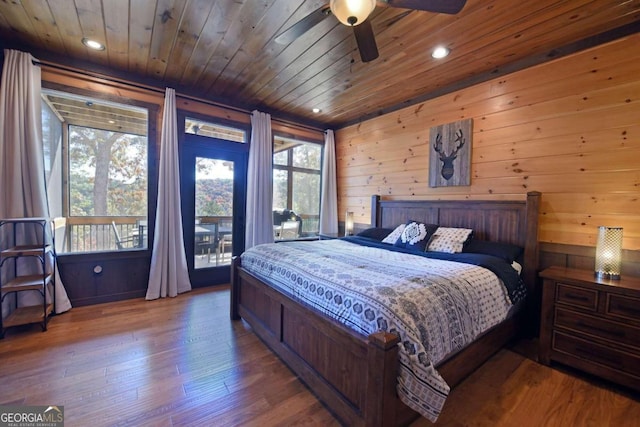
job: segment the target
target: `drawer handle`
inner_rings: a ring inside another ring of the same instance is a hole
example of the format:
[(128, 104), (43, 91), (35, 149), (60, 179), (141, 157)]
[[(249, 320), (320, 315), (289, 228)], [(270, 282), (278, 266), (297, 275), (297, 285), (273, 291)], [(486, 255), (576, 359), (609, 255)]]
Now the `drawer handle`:
[(569, 299), (580, 301), (589, 302), (590, 300), (591, 299), (585, 296), (570, 293), (566, 293), (565, 296), (568, 300)]
[(594, 330), (602, 333), (608, 335), (620, 338), (625, 338), (625, 333), (622, 331), (614, 331), (590, 324), (585, 324), (585, 323), (581, 321), (577, 321), (577, 326), (589, 330)]

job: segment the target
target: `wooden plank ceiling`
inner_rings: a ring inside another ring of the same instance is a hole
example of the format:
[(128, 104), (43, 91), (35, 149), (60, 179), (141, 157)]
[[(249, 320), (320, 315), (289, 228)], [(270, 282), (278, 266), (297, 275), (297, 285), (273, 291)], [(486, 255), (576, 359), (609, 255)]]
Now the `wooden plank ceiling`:
[[(640, 18), (640, 0), (584, 0), (556, 1), (470, 0), (458, 15), (447, 15), (378, 6), (371, 19), (381, 57), (372, 62), (362, 64), (351, 30), (330, 16), (287, 46), (273, 41), (277, 35), (326, 2), (321, 0), (294, 1), (290, 0), (17, 0), (0, 2), (0, 38), (2, 47), (28, 50), (41, 60), (60, 62), (149, 84), (174, 87), (177, 92), (250, 110), (257, 108), (276, 116), (318, 126), (336, 128), (470, 84), (524, 64), (530, 65), (563, 52), (561, 48), (604, 33), (624, 34), (638, 31)], [(451, 49), (451, 55), (443, 60), (431, 59), (431, 48), (441, 44)], [(90, 51), (80, 42), (83, 37), (95, 39), (107, 45), (104, 51)], [(316, 114), (310, 110), (315, 107), (322, 110)]]

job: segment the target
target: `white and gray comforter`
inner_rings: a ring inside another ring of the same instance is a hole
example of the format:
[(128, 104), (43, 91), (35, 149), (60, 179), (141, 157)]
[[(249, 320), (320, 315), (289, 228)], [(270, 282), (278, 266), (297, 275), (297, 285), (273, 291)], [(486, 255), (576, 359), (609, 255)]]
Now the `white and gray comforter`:
[(488, 269), (464, 263), (425, 258), (420, 256), (360, 245), (339, 239), (309, 242), (292, 242), (261, 245), (251, 248), (242, 255), (242, 267), (284, 293), (322, 312), (362, 334), (367, 335), (382, 330), (398, 334), (400, 338), (400, 366), (397, 391), (403, 402), (430, 420), (435, 421), (440, 413), (450, 389), (434, 367), (441, 360), (464, 347), (482, 333), (506, 318), (512, 305), (501, 280)]

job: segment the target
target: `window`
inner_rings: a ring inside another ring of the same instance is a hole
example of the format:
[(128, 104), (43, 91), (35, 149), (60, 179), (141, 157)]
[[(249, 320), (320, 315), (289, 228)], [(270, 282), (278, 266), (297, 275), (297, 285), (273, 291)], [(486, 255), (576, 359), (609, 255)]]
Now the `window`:
[(61, 121), (51, 107), (43, 100), (42, 103), (42, 131), (44, 156), (45, 176), (49, 187), (51, 176), (55, 174), (55, 169), (57, 168), (59, 176), (61, 164), (60, 163), (62, 135), (63, 130)]
[(68, 130), (69, 194), (69, 216), (77, 217), (102, 216), (145, 216), (147, 208), (146, 201), (147, 179), (147, 136), (106, 130), (83, 126), (69, 125)]
[(147, 248), (147, 204), (148, 172), (147, 109), (49, 90), (43, 90), (43, 134), (46, 165), (51, 172), (47, 188), (52, 216), (64, 219), (63, 242), (57, 241), (58, 251), (63, 252), (87, 252)]
[(276, 136), (274, 140), (273, 171), (273, 193), (274, 233), (276, 240), (283, 240), (314, 236), (318, 235), (319, 227), (320, 193), (321, 179), (322, 144), (309, 142)]
[(246, 132), (242, 129), (232, 127), (197, 119), (196, 118), (186, 117), (185, 120), (185, 133), (223, 140), (242, 143), (246, 143)]

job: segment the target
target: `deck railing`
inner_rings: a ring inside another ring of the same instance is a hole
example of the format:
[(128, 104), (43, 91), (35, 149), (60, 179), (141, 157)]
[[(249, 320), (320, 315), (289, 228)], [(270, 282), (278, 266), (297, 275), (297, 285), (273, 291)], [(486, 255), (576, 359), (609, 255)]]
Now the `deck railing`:
[[(124, 249), (147, 248), (147, 220), (143, 217), (111, 217), (94, 216), (92, 217), (77, 217), (59, 218), (55, 219), (56, 227), (56, 248), (59, 253), (80, 252), (114, 251)], [(216, 239), (211, 243), (217, 242), (219, 236), (231, 232), (232, 216), (203, 216), (196, 219), (196, 224), (211, 231)], [(302, 215), (302, 236), (314, 236), (318, 234), (319, 216), (315, 215)], [(119, 247), (116, 231), (121, 243)]]
[(78, 217), (56, 218), (56, 248), (58, 252), (87, 252), (119, 250), (117, 234), (121, 241), (122, 249), (146, 247), (146, 219), (142, 217), (95, 217)]

